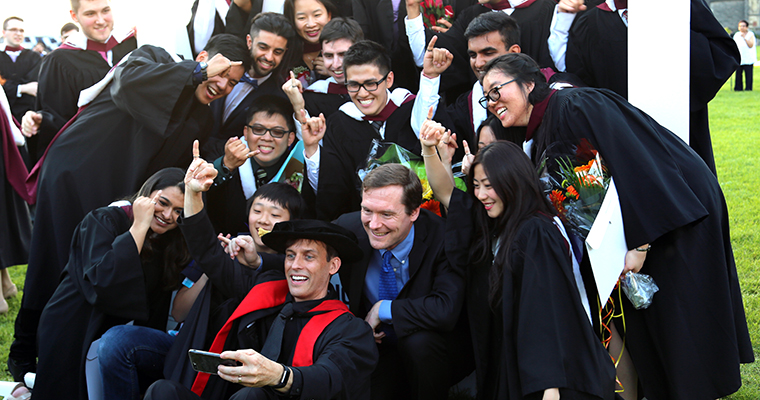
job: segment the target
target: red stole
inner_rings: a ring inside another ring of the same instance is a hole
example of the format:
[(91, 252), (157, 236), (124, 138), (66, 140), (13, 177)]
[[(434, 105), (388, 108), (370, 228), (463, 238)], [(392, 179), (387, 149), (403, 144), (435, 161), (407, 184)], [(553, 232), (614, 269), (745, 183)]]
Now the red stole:
[(330, 82), (328, 86), (327, 93), (330, 94), (336, 94), (341, 95), (348, 94), (347, 87), (344, 85), (342, 85), (335, 83)]
[[(233, 313), (216, 336), (209, 350), (210, 352), (221, 353), (228, 335), (235, 320), (249, 313), (278, 306), (285, 303), (288, 292), (287, 280), (277, 280), (261, 283), (254, 286)], [(340, 300), (326, 300), (310, 310), (309, 313), (318, 312), (323, 312), (312, 317), (304, 327), (300, 334), (297, 342), (292, 366), (297, 367), (313, 365), (313, 352), (316, 341), (325, 328), (339, 316), (350, 311)], [(199, 372), (196, 377), (191, 390), (200, 397), (211, 375)]]
[(24, 48), (20, 46), (6, 46), (4, 51), (7, 52), (15, 52), (22, 51)]

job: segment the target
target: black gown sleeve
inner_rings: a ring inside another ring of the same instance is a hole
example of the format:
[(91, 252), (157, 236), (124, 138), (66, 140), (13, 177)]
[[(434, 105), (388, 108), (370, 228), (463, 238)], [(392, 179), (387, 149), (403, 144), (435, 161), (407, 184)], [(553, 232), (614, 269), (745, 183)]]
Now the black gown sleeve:
[(258, 271), (242, 265), (228, 256), (219, 244), (213, 227), (204, 208), (199, 213), (187, 218), (181, 216), (178, 220), (178, 224), (186, 241), (192, 257), (206, 274), (215, 288), (219, 290), (224, 297), (231, 298), (243, 299), (255, 284), (255, 280), (258, 275)]
[(174, 61), (165, 50), (152, 46), (144, 46), (133, 52), (124, 64), (116, 68), (110, 90), (114, 104), (120, 109), (128, 113), (134, 119), (141, 122), (145, 127), (159, 136), (165, 137), (172, 132), (167, 129), (172, 121), (180, 120), (184, 111), (175, 109), (182, 96), (183, 90), (187, 87), (193, 87), (192, 73), (197, 63), (191, 60), (178, 62)]
[(74, 283), (90, 304), (102, 313), (131, 320), (147, 320), (149, 316), (148, 296), (142, 262), (135, 242), (129, 230), (131, 223), (122, 210), (115, 207), (106, 207), (95, 210), (87, 215), (77, 228), (73, 239), (67, 270), (72, 276)]

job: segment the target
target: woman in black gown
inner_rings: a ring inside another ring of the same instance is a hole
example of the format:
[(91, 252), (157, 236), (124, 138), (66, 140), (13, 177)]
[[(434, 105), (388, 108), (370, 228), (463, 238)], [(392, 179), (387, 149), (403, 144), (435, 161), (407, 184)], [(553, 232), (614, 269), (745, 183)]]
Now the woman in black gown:
[(468, 177), (468, 194), (456, 189), (444, 165), (435, 153), (440, 141), (449, 142), (439, 123), (427, 120), (420, 133), (428, 179), (437, 199), (448, 208), (447, 229), (447, 254), (458, 265), (466, 265), (467, 288), (466, 307), (475, 354), (478, 399), (614, 399), (615, 368), (601, 342), (596, 338), (578, 286), (577, 270), (564, 228), (540, 189), (537, 175), (529, 159), (515, 143), (498, 141), (481, 149), (475, 158)]
[(649, 400), (672, 399), (715, 399), (735, 392), (741, 385), (739, 364), (754, 361), (730, 240), (728, 215), (724, 197), (716, 178), (702, 160), (687, 144), (615, 93), (604, 89), (579, 88), (550, 91), (535, 62), (524, 54), (509, 54), (493, 59), (485, 68), (483, 102), (505, 127), (527, 126), (525, 147), (536, 165), (540, 155), (553, 143), (586, 141), (599, 151), (617, 188), (628, 251), (625, 257), (625, 272), (630, 270), (651, 275), (660, 288), (649, 308), (637, 311), (624, 296), (621, 301), (625, 317), (625, 347), (629, 352), (644, 396)]
[(189, 263), (190, 257), (185, 242), (177, 225), (177, 217), (181, 214), (184, 203), (184, 171), (178, 168), (166, 168), (152, 175), (131, 199), (93, 210), (79, 224), (73, 236), (69, 259), (55, 293), (42, 312), (38, 334), (39, 360), (33, 398), (40, 399), (88, 399), (85, 378), (85, 360), (90, 344), (113, 326), (134, 320), (135, 324), (165, 331), (172, 291), (179, 286), (181, 270)]

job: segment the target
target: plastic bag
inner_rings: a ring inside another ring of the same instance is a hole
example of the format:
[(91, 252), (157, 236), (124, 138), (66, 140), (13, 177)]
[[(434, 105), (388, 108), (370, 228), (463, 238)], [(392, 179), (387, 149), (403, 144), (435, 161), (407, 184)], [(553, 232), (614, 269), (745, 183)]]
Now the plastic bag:
[(653, 278), (649, 275), (640, 273), (628, 272), (621, 280), (622, 289), (628, 298), (637, 310), (647, 308), (651, 305), (654, 295), (659, 289)]

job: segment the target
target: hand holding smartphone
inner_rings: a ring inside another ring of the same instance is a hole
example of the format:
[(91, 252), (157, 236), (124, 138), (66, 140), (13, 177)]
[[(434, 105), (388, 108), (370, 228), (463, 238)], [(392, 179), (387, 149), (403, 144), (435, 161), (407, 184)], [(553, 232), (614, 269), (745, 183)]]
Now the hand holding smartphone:
[(188, 355), (195, 371), (218, 375), (218, 365), (235, 366), (243, 365), (236, 360), (228, 359), (221, 359), (220, 354), (200, 350), (190, 349), (188, 351)]

